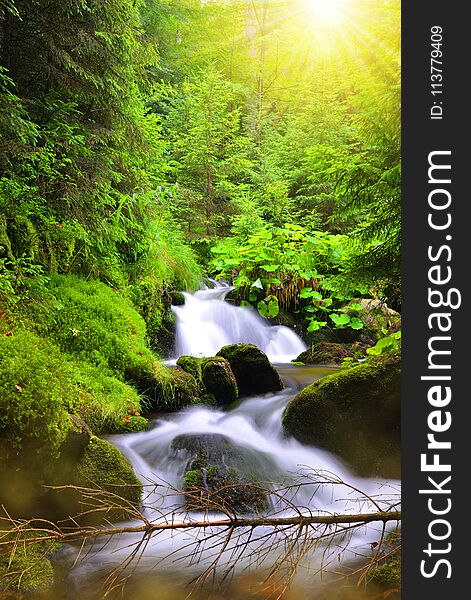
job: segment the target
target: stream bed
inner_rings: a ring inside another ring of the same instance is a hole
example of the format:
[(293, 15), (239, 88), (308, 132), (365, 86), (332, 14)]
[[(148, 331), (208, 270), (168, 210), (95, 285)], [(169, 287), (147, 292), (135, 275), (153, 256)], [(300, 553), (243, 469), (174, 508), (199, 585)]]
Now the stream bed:
[[(150, 522), (166, 522), (208, 518), (208, 514), (187, 512), (181, 491), (189, 456), (175, 441), (183, 436), (224, 440), (230, 447), (243, 452), (244, 459), (264, 487), (270, 490), (270, 502), (265, 514), (279, 517), (294, 515), (371, 512), (382, 498), (397, 499), (400, 490), (398, 481), (388, 482), (359, 477), (339, 458), (319, 448), (304, 446), (283, 434), (281, 419), (285, 406), (301, 388), (332, 372), (330, 368), (306, 367), (278, 364), (277, 368), (286, 386), (284, 391), (243, 399), (228, 409), (194, 406), (177, 413), (155, 416), (148, 432), (107, 437), (128, 457), (145, 488), (143, 514)], [(185, 598), (190, 590), (187, 586), (211, 565), (223, 548), (217, 569), (208, 579), (224, 580), (224, 590), (216, 593), (214, 586), (195, 592), (194, 598), (253, 598), (277, 597), (291, 560), (298, 560), (295, 552), (287, 552), (294, 539), (294, 530), (258, 528), (254, 532), (246, 528), (226, 543), (224, 533), (216, 527), (203, 530), (165, 531), (153, 536), (141, 546), (142, 534), (114, 536), (81, 549), (71, 544), (57, 556), (56, 564), (66, 575), (60, 588), (60, 598), (101, 598), (100, 591), (110, 584), (109, 576), (115, 569), (119, 579), (133, 573), (124, 590), (124, 597), (139, 600), (150, 598)], [(371, 556), (371, 549), (381, 536), (381, 525), (371, 523), (331, 539), (327, 536), (325, 543), (308, 541), (309, 546), (299, 560), (298, 573), (288, 598), (358, 599), (357, 591), (345, 589), (341, 597), (342, 583), (321, 592), (320, 572), (338, 571), (355, 565)], [(279, 568), (273, 584), (259, 586), (277, 560)], [(127, 564), (127, 559), (136, 546), (138, 551), (134, 560)], [(225, 516), (211, 513), (212, 518)]]

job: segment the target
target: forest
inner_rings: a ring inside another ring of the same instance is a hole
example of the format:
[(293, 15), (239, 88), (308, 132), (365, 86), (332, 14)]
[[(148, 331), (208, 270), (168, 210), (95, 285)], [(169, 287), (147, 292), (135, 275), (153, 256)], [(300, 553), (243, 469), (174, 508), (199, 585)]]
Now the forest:
[[(0, 597), (99, 598), (119, 592), (139, 600), (158, 588), (162, 598), (186, 598), (188, 581), (196, 582), (195, 598), (210, 598), (216, 584), (226, 585), (224, 598), (353, 599), (399, 597), (400, 575), (399, 485), (401, 254), (401, 110), (400, 1), (391, 0), (0, 0), (0, 505)], [(185, 536), (177, 549), (169, 522), (197, 530), (193, 548)], [(256, 592), (253, 568), (267, 569), (265, 587)], [(295, 574), (309, 563), (309, 597)], [(316, 572), (327, 573), (328, 591), (312, 587)], [(147, 546), (163, 564), (148, 570)], [(83, 581), (101, 564), (89, 588)], [(391, 492), (373, 481), (391, 481)], [(377, 520), (380, 533), (364, 525)], [(253, 575), (237, 572), (237, 561)]]

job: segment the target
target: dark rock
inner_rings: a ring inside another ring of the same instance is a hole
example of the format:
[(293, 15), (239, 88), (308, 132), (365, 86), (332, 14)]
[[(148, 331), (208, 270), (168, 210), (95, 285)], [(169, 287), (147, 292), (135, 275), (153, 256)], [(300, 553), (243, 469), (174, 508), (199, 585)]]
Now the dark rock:
[(65, 440), (60, 448), (61, 456), (67, 458), (67, 460), (75, 461), (79, 460), (85, 449), (88, 445), (92, 436), (89, 426), (79, 417), (75, 415), (69, 414), (70, 426)]
[(184, 489), (187, 494), (186, 499), (187, 507), (192, 510), (200, 510), (204, 508), (215, 510), (221, 505), (238, 513), (250, 513), (266, 510), (268, 506), (268, 494), (260, 482), (269, 479), (273, 476), (273, 464), (268, 458), (258, 453), (236, 446), (225, 436), (218, 434), (204, 434), (202, 435), (182, 435), (175, 438), (170, 449), (180, 457), (183, 452), (187, 458), (184, 481)]
[(398, 477), (400, 461), (400, 356), (395, 353), (325, 377), (309, 386), (294, 398), (288, 405), (283, 416), (283, 426), (286, 432), (303, 443), (319, 446), (335, 453), (347, 460), (363, 475), (371, 476)]
[(214, 396), (218, 405), (226, 405), (235, 401), (238, 397), (238, 389), (236, 379), (232, 371), (228, 361), (221, 357), (214, 357), (204, 361), (202, 368), (202, 380), (207, 393)]
[(185, 298), (183, 293), (181, 292), (174, 292), (172, 293), (171, 294), (171, 304), (175, 306), (181, 306), (185, 304)]
[(283, 384), (279, 375), (270, 362), (265, 354), (255, 346), (250, 344), (236, 344), (223, 347), (217, 354), (228, 361), (236, 379), (239, 392), (240, 395), (248, 395), (271, 392), (275, 392), (283, 389)]

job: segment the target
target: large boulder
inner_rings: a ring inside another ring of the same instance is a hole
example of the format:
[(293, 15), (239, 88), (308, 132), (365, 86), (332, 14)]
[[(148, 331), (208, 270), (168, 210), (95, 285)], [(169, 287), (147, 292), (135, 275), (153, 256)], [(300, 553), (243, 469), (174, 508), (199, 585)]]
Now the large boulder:
[(370, 476), (398, 477), (400, 461), (400, 357), (395, 353), (325, 377), (309, 386), (297, 395), (288, 405), (283, 416), (283, 426), (286, 432), (303, 443), (319, 446), (339, 455), (355, 467), (360, 474)]
[(235, 401), (238, 397), (238, 389), (236, 379), (227, 360), (221, 357), (216, 357), (205, 360), (202, 367), (202, 380), (207, 394), (214, 396), (218, 405), (227, 405)]
[(181, 459), (182, 455), (186, 457), (186, 462), (183, 486), (186, 496), (186, 505), (191, 510), (200, 510), (204, 508), (215, 510), (220, 506), (239, 513), (252, 513), (266, 510), (268, 506), (268, 494), (260, 482), (271, 478), (273, 474), (273, 464), (267, 457), (247, 449), (236, 446), (231, 440), (220, 434), (204, 434), (200, 435), (182, 434), (174, 439), (171, 445), (170, 453)]
[(281, 378), (270, 362), (266, 354), (255, 346), (250, 344), (234, 344), (223, 347), (217, 354), (228, 361), (236, 379), (239, 392), (240, 395), (250, 395), (262, 393), (281, 391), (284, 387)]

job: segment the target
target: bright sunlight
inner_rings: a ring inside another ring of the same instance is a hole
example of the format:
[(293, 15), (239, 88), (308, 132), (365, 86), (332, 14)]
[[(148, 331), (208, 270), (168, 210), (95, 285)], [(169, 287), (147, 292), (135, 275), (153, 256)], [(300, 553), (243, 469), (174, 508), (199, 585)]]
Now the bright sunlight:
[(347, 0), (306, 0), (308, 10), (320, 25), (334, 26), (343, 20), (345, 5)]

